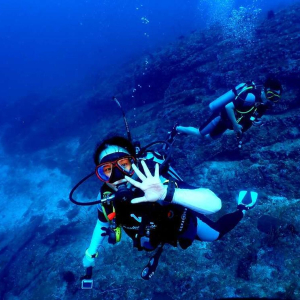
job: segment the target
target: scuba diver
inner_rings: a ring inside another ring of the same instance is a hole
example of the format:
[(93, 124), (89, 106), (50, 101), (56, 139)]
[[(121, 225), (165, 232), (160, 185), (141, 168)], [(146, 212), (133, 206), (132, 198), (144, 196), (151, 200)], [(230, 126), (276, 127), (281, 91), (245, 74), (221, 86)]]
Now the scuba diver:
[[(158, 248), (157, 253), (152, 257), (147, 265), (143, 270), (141, 275), (146, 281), (152, 277), (157, 266), (163, 245), (167, 243), (175, 247), (179, 244), (182, 249), (188, 248), (194, 240), (205, 241), (214, 241), (221, 238), (235, 227), (242, 219), (245, 211), (254, 207), (257, 199), (257, 193), (244, 191), (240, 192), (237, 209), (235, 212), (224, 215), (216, 222), (211, 221), (206, 215), (213, 214), (221, 209), (221, 201), (211, 190), (203, 188), (197, 188), (183, 182), (179, 175), (169, 166), (164, 164), (163, 158), (158, 152), (148, 151), (137, 155), (134, 147), (130, 140), (116, 136), (105, 140), (95, 149), (94, 160), (96, 166), (95, 173), (99, 180), (104, 183), (98, 196), (98, 219), (95, 226), (90, 245), (85, 252), (82, 265), (89, 270), (95, 266), (95, 259), (98, 255), (98, 248), (108, 236), (108, 243), (115, 244), (121, 240), (121, 227), (133, 241), (133, 245), (139, 250), (153, 251)], [(82, 280), (91, 279), (90, 271)]]
[(256, 85), (254, 82), (242, 83), (238, 85), (226, 93), (210, 103), (209, 107), (212, 112), (211, 117), (199, 128), (178, 126), (177, 122), (170, 132), (167, 141), (172, 144), (177, 134), (183, 133), (184, 134), (193, 135), (210, 139), (215, 139), (221, 136), (227, 129), (234, 130), (238, 138), (253, 125), (258, 126), (262, 125), (261, 117), (265, 114), (266, 110), (271, 108), (280, 100), (282, 93), (282, 87), (280, 82), (276, 79), (272, 77), (268, 77), (262, 86)]
[[(95, 148), (94, 156), (95, 170), (77, 183), (71, 191), (69, 197), (71, 202), (77, 205), (97, 205), (98, 216), (90, 244), (85, 253), (83, 260), (83, 265), (86, 269), (86, 273), (82, 278), (82, 289), (93, 289), (92, 270), (95, 265), (95, 260), (98, 255), (98, 249), (105, 239), (111, 244), (115, 244), (121, 241), (121, 228), (133, 241), (133, 246), (140, 250), (151, 251), (158, 249), (143, 269), (141, 275), (142, 279), (149, 280), (153, 275), (158, 265), (158, 261), (163, 249), (164, 244), (169, 244), (175, 247), (179, 246), (183, 249), (187, 249), (195, 240), (202, 241), (215, 241), (221, 238), (235, 227), (242, 219), (246, 211), (254, 207), (257, 201), (258, 193), (251, 191), (240, 191), (238, 198), (236, 211), (225, 215), (215, 222), (211, 221), (207, 216), (220, 210), (222, 205), (221, 200), (210, 189), (194, 187), (184, 182), (180, 176), (170, 165), (172, 145), (164, 141), (153, 142), (142, 148), (139, 142), (133, 144), (125, 114), (116, 98), (113, 98), (119, 106), (122, 111), (128, 138), (114, 136), (106, 139)], [(96, 201), (88, 202), (79, 202), (73, 198), (74, 191), (86, 180), (95, 175), (103, 183)], [(149, 148), (158, 144), (168, 145), (162, 154)]]

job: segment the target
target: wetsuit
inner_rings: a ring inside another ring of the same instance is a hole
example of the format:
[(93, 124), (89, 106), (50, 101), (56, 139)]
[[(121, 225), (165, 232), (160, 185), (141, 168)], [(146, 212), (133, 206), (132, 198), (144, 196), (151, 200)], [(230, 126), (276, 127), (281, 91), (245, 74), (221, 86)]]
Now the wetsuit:
[[(152, 251), (161, 243), (167, 243), (175, 247), (179, 244), (181, 248), (186, 249), (192, 244), (194, 240), (207, 241), (213, 241), (221, 238), (238, 224), (243, 217), (243, 212), (239, 210), (233, 213), (222, 216), (216, 223), (212, 221), (204, 215), (210, 214), (209, 210), (210, 196), (212, 200), (216, 195), (208, 189), (202, 189), (202, 196), (207, 203), (208, 207), (203, 209), (208, 213), (202, 213), (187, 208), (181, 205), (159, 201), (152, 203), (145, 203), (133, 204), (127, 203), (115, 204), (115, 208), (117, 225), (122, 227), (125, 232), (134, 242), (134, 246), (141, 250)], [(88, 252), (95, 253), (98, 247), (102, 242), (104, 238), (100, 237), (102, 232), (101, 227), (109, 227), (106, 216), (113, 211), (112, 203), (109, 207), (98, 204), (98, 218), (91, 244)], [(197, 188), (178, 180), (177, 185), (179, 189), (187, 189), (191, 190)], [(101, 189), (101, 193), (99, 197), (103, 198), (105, 193), (113, 192), (108, 186), (104, 184)], [(185, 204), (191, 203), (195, 206), (200, 199), (187, 199)], [(134, 193), (134, 197), (139, 197), (143, 195), (142, 190), (136, 189)], [(146, 233), (146, 229), (151, 234), (148, 234), (149, 239), (145, 239)], [(102, 211), (105, 210), (105, 215)]]

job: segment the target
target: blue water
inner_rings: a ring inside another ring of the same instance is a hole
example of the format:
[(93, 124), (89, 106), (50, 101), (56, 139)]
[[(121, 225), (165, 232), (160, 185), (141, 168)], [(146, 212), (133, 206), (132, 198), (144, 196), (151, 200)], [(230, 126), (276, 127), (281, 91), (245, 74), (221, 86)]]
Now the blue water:
[[(0, 294), (5, 300), (28, 299), (64, 299), (88, 299), (78, 288), (79, 277), (83, 271), (81, 261), (90, 240), (96, 218), (95, 208), (80, 208), (70, 203), (68, 197), (70, 190), (79, 179), (93, 170), (92, 154), (95, 146), (107, 131), (115, 129), (125, 135), (122, 115), (114, 102), (107, 104), (115, 92), (119, 95), (134, 134), (143, 135), (143, 143), (166, 135), (176, 113), (179, 118), (184, 116), (186, 122), (200, 123), (197, 116), (208, 102), (214, 98), (218, 87), (207, 80), (207, 86), (191, 75), (186, 83), (178, 74), (160, 74), (160, 64), (154, 65), (158, 56), (176, 61), (186, 49), (180, 43), (195, 32), (212, 27), (217, 23), (221, 26), (217, 38), (221, 40), (232, 39), (234, 46), (232, 57), (246, 45), (251, 50), (255, 45), (254, 33), (257, 23), (267, 19), (268, 10), (276, 12), (300, 0), (250, 0), (40, 0), (1, 0), (0, 8), (0, 203), (2, 208), (0, 212)], [(232, 244), (222, 241), (216, 245), (199, 247), (193, 252), (181, 252), (177, 262), (166, 255), (161, 272), (175, 279), (161, 291), (161, 276), (154, 278), (154, 288), (137, 283), (143, 294), (143, 298), (136, 297), (137, 269), (145, 262), (141, 252), (129, 259), (120, 258), (118, 247), (106, 249), (108, 257), (104, 265), (99, 257), (97, 273), (98, 291), (102, 292), (100, 284), (119, 293), (121, 289), (128, 291), (127, 299), (174, 299), (166, 291), (189, 292), (190, 282), (197, 281), (205, 293), (206, 287), (200, 285), (203, 279), (221, 287), (226, 295), (234, 295), (234, 273), (222, 275), (233, 279), (232, 286), (223, 286), (221, 273), (229, 268), (231, 253), (238, 256), (246, 253), (247, 260), (238, 265), (242, 275), (246, 266), (255, 265), (254, 274), (265, 274), (268, 295), (273, 277), (279, 280), (283, 295), (287, 289), (291, 295), (295, 289), (293, 283), (288, 287), (276, 272), (285, 270), (284, 256), (288, 246), (280, 252), (277, 245), (268, 248), (268, 237), (251, 232), (253, 240), (249, 241), (246, 234), (250, 221), (256, 222), (260, 215), (268, 211), (267, 202), (282, 209), (271, 217), (278, 218), (290, 217), (285, 244), (290, 245), (290, 232), (296, 235), (297, 217), (283, 210), (290, 204), (295, 215), (298, 204), (295, 194), (299, 192), (286, 177), (297, 168), (292, 162), (282, 166), (281, 175), (289, 184), (283, 187), (273, 186), (281, 192), (267, 196), (267, 192), (262, 190), (265, 202), (259, 203), (259, 213), (246, 218), (241, 231), (233, 234)], [(220, 194), (233, 193), (241, 172), (240, 158), (252, 173), (265, 173), (267, 188), (272, 191), (273, 163), (281, 166), (280, 157), (291, 158), (297, 150), (299, 131), (292, 116), (288, 121), (294, 126), (290, 131), (283, 126), (277, 141), (272, 134), (274, 145), (270, 146), (264, 136), (255, 137), (267, 148), (266, 153), (275, 153), (274, 161), (263, 160), (263, 153), (255, 153), (255, 148), (236, 156), (230, 136), (225, 144), (213, 144), (208, 157), (196, 157), (198, 141), (182, 137), (174, 152), (180, 157), (177, 163), (183, 165), (183, 152), (186, 160), (185, 170), (191, 180), (202, 181), (209, 185), (227, 184), (226, 175), (234, 177), (228, 184), (229, 191), (213, 191)], [(84, 186), (76, 198), (94, 200), (99, 190), (99, 182), (96, 178)], [(279, 114), (297, 106), (291, 101), (297, 98), (298, 79), (289, 77), (291, 102), (281, 104)], [(144, 97), (148, 93), (169, 108), (165, 113)], [(264, 217), (261, 222), (266, 234), (277, 224), (272, 218)], [(109, 76), (125, 81), (127, 87), (110, 86)], [(209, 265), (214, 251), (225, 258), (219, 264)], [(224, 81), (228, 85), (239, 84), (230, 80), (230, 70), (236, 66), (229, 65)], [(283, 153), (281, 143), (287, 136), (291, 152)], [(122, 248), (123, 254), (132, 251), (131, 243), (126, 238)], [(148, 81), (161, 83), (160, 97), (156, 98), (156, 89)], [(147, 71), (147, 63), (162, 76), (162, 80)], [(116, 269), (124, 274), (120, 282), (114, 278)], [(257, 286), (249, 284), (249, 297), (255, 292)], [(168, 102), (181, 100), (179, 110)], [(268, 116), (269, 124), (278, 121), (275, 115)], [(233, 207), (232, 203), (225, 197), (224, 208)], [(222, 53), (217, 53), (214, 63), (223, 60)], [(298, 59), (290, 61), (291, 68), (298, 64)], [(196, 67), (195, 74), (201, 74), (201, 66)], [(162, 124), (156, 124), (156, 116), (163, 120)], [(253, 256), (247, 249), (251, 246), (255, 249)], [(190, 48), (201, 47), (197, 44), (189, 43)], [(134, 77), (141, 81), (145, 72), (144, 82), (134, 82)], [(264, 287), (259, 286), (260, 295), (264, 295)], [(269, 134), (271, 125), (262, 128)], [(208, 250), (205, 257), (196, 253)], [(126, 67), (139, 76), (125, 72)], [(219, 155), (220, 161), (214, 161), (214, 155)], [(166, 76), (170, 82), (163, 86)], [(199, 59), (205, 61), (200, 50)], [(273, 260), (269, 265), (269, 251)], [(202, 270), (195, 273), (195, 265)], [(210, 267), (214, 270), (215, 274), (209, 274)], [(243, 237), (249, 243), (243, 246)], [(246, 186), (248, 173), (243, 179)], [(181, 271), (189, 276), (182, 278)], [(292, 253), (299, 249), (291, 247)], [(191, 71), (187, 61), (187, 72)], [(223, 73), (213, 79), (222, 78)], [(141, 127), (147, 134), (139, 132)], [(190, 111), (184, 110), (191, 104)], [(255, 264), (257, 257), (261, 264)], [(168, 269), (174, 263), (175, 268)], [(167, 66), (172, 69), (172, 62)]]
[[(201, 22), (197, 18), (197, 1), (179, 1), (166, 2), (158, 1), (134, 1), (130, 0), (122, 1), (73, 1), (69, 0), (59, 1), (46, 0), (42, 1), (27, 0), (25, 1), (7, 1), (1, 3), (0, 17), (1, 71), (0, 84), (2, 100), (22, 96), (29, 92), (50, 93), (54, 89), (69, 89), (96, 73), (115, 67), (140, 54), (160, 44), (164, 44), (187, 32), (200, 26)], [(149, 23), (141, 19), (149, 19)]]
[(211, 15), (216, 15), (219, 19), (221, 11), (227, 13), (234, 7), (250, 5), (264, 10), (281, 8), (294, 1), (236, 1), (180, 0), (167, 1), (153, 0), (115, 0), (111, 1), (81, 0), (44, 1), (30, 0), (1, 1), (0, 12), (0, 102), (12, 101), (31, 93), (46, 95), (68, 93), (72, 90), (83, 89), (90, 85), (99, 73), (106, 72), (112, 68), (116, 69), (123, 63), (155, 48), (176, 40), (179, 36), (188, 34), (192, 30), (199, 29), (206, 25)]

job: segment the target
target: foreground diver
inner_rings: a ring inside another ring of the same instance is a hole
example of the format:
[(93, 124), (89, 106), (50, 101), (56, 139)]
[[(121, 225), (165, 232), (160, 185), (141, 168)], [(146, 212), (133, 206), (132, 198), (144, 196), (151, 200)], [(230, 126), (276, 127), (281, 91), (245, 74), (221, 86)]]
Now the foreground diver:
[(168, 141), (173, 144), (175, 136), (180, 133), (202, 137), (215, 139), (221, 136), (227, 129), (232, 130), (239, 136), (248, 130), (252, 125), (257, 126), (261, 126), (261, 117), (265, 114), (266, 110), (272, 108), (276, 102), (278, 102), (281, 97), (282, 91), (282, 87), (280, 83), (276, 78), (268, 77), (262, 86), (258, 86), (254, 82), (242, 83), (232, 89), (214, 101), (210, 103), (209, 108), (213, 113), (209, 119), (199, 128), (178, 126), (176, 123), (169, 134)]
[[(83, 266), (88, 270), (95, 266), (95, 259), (98, 254), (97, 250), (107, 236), (108, 243), (115, 244), (121, 240), (121, 227), (133, 241), (134, 246), (139, 250), (151, 251), (158, 248), (157, 252), (150, 260), (148, 264), (143, 270), (141, 275), (143, 279), (149, 280), (154, 273), (163, 245), (167, 243), (175, 247), (179, 244), (182, 249), (188, 248), (194, 240), (205, 241), (214, 241), (220, 239), (240, 222), (246, 210), (250, 209), (255, 205), (258, 193), (241, 191), (236, 211), (223, 216), (215, 223), (205, 216), (221, 210), (221, 200), (209, 189), (193, 187), (183, 182), (177, 174), (170, 172), (171, 167), (163, 165), (163, 158), (157, 152), (149, 151), (142, 156), (136, 155), (136, 151), (130, 140), (116, 136), (105, 140), (96, 149), (94, 155), (94, 161), (96, 165), (96, 175), (103, 183), (97, 200), (103, 199), (102, 203), (98, 205), (98, 218), (90, 244), (85, 253), (83, 260)], [(90, 272), (84, 278), (91, 278)]]

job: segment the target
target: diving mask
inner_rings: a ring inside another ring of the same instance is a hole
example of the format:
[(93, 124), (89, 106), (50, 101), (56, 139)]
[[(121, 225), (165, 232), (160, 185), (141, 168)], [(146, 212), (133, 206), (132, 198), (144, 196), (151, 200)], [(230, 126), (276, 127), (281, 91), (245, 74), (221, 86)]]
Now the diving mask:
[(278, 102), (281, 97), (280, 92), (281, 91), (269, 90), (271, 89), (267, 90), (266, 89), (265, 94), (267, 99), (272, 101), (273, 102)]
[(97, 176), (101, 181), (106, 182), (110, 182), (110, 178), (111, 180), (114, 168), (117, 168), (123, 174), (128, 176), (132, 176), (134, 174), (134, 170), (132, 169), (132, 165), (136, 159), (132, 156), (125, 156), (109, 162), (104, 162), (98, 165), (95, 170)]

